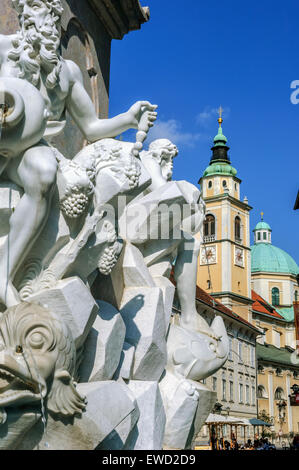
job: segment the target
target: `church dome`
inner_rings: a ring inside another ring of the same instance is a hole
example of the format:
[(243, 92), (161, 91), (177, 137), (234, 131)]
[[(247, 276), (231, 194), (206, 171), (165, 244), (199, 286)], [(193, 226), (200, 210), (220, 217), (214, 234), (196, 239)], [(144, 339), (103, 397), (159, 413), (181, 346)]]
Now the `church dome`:
[(299, 268), (297, 264), (293, 258), (287, 253), (283, 250), (275, 246), (270, 243), (266, 243), (260, 242), (251, 247), (251, 273), (259, 272), (280, 273), (286, 273), (295, 275), (299, 275)]
[(209, 165), (204, 172), (203, 176), (205, 177), (208, 176), (215, 175), (236, 176), (237, 172), (237, 170), (230, 165), (230, 164), (222, 162), (216, 162)]
[(262, 221), (260, 221), (256, 226), (254, 230), (254, 231), (261, 230), (271, 230), (271, 227), (266, 222)]

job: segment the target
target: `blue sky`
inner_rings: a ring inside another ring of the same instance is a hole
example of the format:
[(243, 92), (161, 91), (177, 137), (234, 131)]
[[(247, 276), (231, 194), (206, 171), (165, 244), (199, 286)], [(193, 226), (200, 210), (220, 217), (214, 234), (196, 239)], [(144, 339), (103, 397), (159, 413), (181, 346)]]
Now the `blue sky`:
[(260, 211), (264, 212), (264, 218), (271, 226), (273, 243), (291, 254), (299, 265), (299, 211), (293, 210), (299, 184), (299, 106), (291, 103), (291, 82), (299, 79), (298, 19), (299, 15), (299, 4), (294, 0), (254, 0), (248, 3), (237, 0), (141, 0), (142, 5), (149, 5), (152, 19), (140, 31), (132, 32), (121, 41), (113, 41), (111, 63), (110, 104), (110, 116), (123, 112), (137, 99), (146, 99), (159, 105), (159, 117), (151, 137), (169, 137), (179, 146), (180, 153), (175, 162), (174, 179), (187, 179), (195, 185), (210, 161), (212, 141), (217, 131), (217, 109), (221, 104), (224, 109), (223, 131), (227, 137), (232, 165), (238, 170), (237, 176), (242, 180), (241, 199), (246, 195), (253, 209), (251, 213), (251, 230), (260, 218)]

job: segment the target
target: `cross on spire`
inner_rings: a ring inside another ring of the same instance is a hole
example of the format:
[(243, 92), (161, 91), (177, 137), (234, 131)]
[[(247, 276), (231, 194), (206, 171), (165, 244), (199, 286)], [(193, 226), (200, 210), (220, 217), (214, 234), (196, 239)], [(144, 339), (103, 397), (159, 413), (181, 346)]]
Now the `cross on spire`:
[(223, 121), (222, 116), (223, 112), (223, 108), (220, 106), (218, 111), (219, 113), (218, 124), (219, 122), (219, 126), (220, 128)]
[(261, 220), (263, 221), (264, 212), (261, 212)]

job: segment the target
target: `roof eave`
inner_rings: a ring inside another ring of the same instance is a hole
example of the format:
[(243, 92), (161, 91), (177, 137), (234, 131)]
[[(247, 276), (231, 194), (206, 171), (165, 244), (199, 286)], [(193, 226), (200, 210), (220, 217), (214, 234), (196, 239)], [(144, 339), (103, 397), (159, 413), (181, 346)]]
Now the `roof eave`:
[(213, 306), (201, 299), (197, 298), (196, 297), (196, 301), (197, 301), (210, 308), (210, 309), (218, 311), (220, 313), (230, 319), (240, 323), (248, 328), (252, 330), (258, 335), (262, 332), (261, 331), (253, 325), (248, 322), (247, 322), (241, 317), (236, 314), (229, 314), (228, 312), (224, 312), (221, 308), (217, 307), (217, 305)]
[(112, 0), (88, 0), (97, 15), (104, 26), (111, 39), (122, 39), (124, 35), (132, 31), (140, 29), (142, 24), (148, 21), (150, 17), (150, 12), (148, 7), (141, 7), (139, 0), (119, 0), (117, 3)]

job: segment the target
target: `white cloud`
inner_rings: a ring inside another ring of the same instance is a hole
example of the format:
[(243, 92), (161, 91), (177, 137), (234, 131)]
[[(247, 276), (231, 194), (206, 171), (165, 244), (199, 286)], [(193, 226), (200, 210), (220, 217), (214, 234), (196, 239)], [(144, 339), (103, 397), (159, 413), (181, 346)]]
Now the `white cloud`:
[(169, 139), (175, 144), (180, 145), (178, 144), (185, 145), (191, 147), (195, 145), (195, 142), (199, 140), (201, 136), (199, 133), (192, 133), (183, 131), (181, 122), (174, 119), (171, 119), (166, 121), (158, 120), (150, 131), (148, 137), (148, 141), (151, 142), (156, 139), (165, 138)]
[[(210, 106), (207, 106), (203, 111), (196, 116), (196, 123), (204, 127), (205, 127), (209, 126), (212, 120), (218, 116), (219, 116), (219, 108), (214, 108)], [(229, 107), (225, 107), (224, 109), (223, 107), (223, 117), (224, 119), (228, 117), (230, 113), (230, 109)]]

